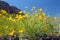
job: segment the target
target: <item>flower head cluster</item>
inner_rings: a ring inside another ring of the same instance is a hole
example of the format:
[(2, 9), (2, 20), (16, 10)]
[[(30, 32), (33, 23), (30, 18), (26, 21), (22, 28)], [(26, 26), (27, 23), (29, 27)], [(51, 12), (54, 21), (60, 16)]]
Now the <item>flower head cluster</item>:
[[(0, 10), (0, 31), (1, 33), (0, 33), (0, 36), (3, 36), (3, 34), (9, 35), (9, 36), (13, 36), (14, 34), (16, 34), (16, 33), (20, 35), (21, 33), (27, 36), (28, 35), (28, 36), (34, 36), (36, 34), (40, 33), (40, 34), (44, 34), (47, 33), (48, 35), (52, 35), (53, 34), (54, 30), (51, 30), (54, 29), (54, 27), (56, 23), (55, 22), (57, 19), (56, 17), (52, 18), (50, 16), (48, 16), (45, 13), (43, 13), (42, 8), (39, 9), (38, 12), (35, 13), (35, 14), (32, 13), (30, 16), (27, 12), (26, 14), (23, 15), (21, 15), (22, 14), (22, 11), (19, 12), (18, 14), (15, 15), (14, 14), (8, 14), (8, 15), (6, 15), (8, 13), (5, 10)], [(32, 8), (35, 9), (35, 7)], [(2, 33), (4, 33), (2, 34)], [(2, 30), (2, 31), (1, 31)]]

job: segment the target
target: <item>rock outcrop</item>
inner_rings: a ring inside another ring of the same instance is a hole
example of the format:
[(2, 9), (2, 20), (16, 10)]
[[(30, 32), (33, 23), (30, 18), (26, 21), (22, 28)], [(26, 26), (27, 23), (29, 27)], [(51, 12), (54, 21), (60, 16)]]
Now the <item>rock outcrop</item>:
[[(14, 6), (10, 6), (7, 2), (1, 1), (0, 2), (0, 10), (6, 10), (6, 12), (12, 14), (16, 14), (20, 12), (18, 11), (22, 11), (21, 10)], [(23, 13), (22, 14), (23, 16)]]

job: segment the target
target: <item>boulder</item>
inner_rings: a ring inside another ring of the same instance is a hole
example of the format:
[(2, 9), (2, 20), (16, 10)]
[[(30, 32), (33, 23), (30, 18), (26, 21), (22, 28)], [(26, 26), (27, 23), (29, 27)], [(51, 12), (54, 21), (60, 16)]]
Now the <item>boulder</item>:
[(9, 4), (7, 2), (1, 1), (0, 2), (0, 10), (6, 10), (9, 14)]
[[(22, 11), (21, 10), (14, 6), (10, 6), (7, 2), (1, 1), (0, 2), (0, 10), (6, 10), (7, 13), (12, 14), (16, 14), (20, 12), (18, 11)], [(22, 14), (23, 16), (23, 13)]]

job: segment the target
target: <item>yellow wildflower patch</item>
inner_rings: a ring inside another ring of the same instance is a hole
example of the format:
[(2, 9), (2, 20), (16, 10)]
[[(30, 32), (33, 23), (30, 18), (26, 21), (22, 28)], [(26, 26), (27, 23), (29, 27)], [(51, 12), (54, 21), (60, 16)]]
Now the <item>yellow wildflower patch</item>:
[(9, 34), (9, 36), (13, 36), (15, 31), (13, 29)]
[(22, 14), (22, 11), (19, 11), (19, 14)]
[(22, 29), (19, 30), (19, 33), (23, 33), (24, 31), (23, 27)]
[(41, 16), (44, 17), (45, 15), (46, 14), (42, 13)]
[(12, 20), (12, 17), (9, 17), (8, 20)]
[(8, 13), (4, 10), (1, 10), (0, 12), (3, 14), (4, 14)]

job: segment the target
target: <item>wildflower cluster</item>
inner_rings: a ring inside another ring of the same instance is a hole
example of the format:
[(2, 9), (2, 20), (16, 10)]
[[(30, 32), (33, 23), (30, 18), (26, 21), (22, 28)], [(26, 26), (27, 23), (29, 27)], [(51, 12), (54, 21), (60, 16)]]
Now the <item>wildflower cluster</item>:
[(58, 21), (56, 20), (57, 18), (56, 17), (52, 18), (51, 17), (46, 15), (46, 14), (42, 12), (42, 8), (41, 7), (38, 11), (38, 12), (33, 13), (29, 15), (27, 12), (25, 15), (21, 15), (22, 13), (22, 11), (18, 12), (20, 13), (15, 15), (13, 14), (6, 14), (8, 13), (4, 10), (0, 10), (0, 37), (8, 35), (9, 36), (15, 36), (13, 35), (18, 34), (22, 37), (26, 36), (29, 37), (27, 36), (32, 37), (34, 38), (36, 33), (37, 34), (42, 34), (53, 35), (54, 33), (54, 31), (56, 28), (55, 29), (56, 25), (55, 21)]

